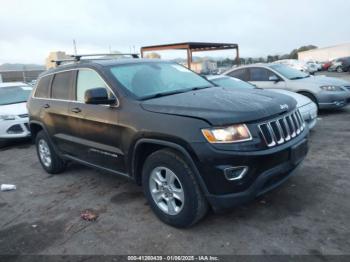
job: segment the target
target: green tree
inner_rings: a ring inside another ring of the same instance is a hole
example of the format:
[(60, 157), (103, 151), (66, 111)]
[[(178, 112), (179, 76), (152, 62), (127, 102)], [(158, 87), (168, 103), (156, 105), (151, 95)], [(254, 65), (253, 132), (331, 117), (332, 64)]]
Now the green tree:
[(308, 46), (303, 46), (297, 49), (292, 50), (292, 51), (289, 56), (290, 59), (298, 59), (298, 52), (306, 51), (314, 49), (318, 48), (316, 47), (318, 46), (310, 45), (306, 45)]

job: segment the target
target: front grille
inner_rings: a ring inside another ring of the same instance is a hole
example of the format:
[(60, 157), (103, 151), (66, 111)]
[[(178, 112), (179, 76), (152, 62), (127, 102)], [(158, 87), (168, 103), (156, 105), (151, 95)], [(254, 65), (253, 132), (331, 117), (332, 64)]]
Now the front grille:
[(18, 115), (20, 118), (26, 118), (30, 115), (28, 114), (22, 114)]
[(292, 139), (297, 136), (303, 131), (305, 127), (305, 123), (298, 109), (293, 112), (276, 119), (260, 124), (259, 123), (259, 128), (262, 136), (267, 146), (271, 147), (282, 144)]

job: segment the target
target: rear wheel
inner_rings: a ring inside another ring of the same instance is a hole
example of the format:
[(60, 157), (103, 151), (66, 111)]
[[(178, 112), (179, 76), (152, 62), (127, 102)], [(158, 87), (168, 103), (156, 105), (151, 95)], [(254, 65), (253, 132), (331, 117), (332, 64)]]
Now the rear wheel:
[(144, 192), (149, 203), (152, 209), (159, 219), (168, 224), (177, 227), (188, 227), (199, 221), (206, 213), (208, 209), (208, 205), (199, 187), (192, 170), (183, 158), (176, 152), (171, 150), (163, 149), (153, 153), (147, 158), (143, 168), (142, 180)]
[(45, 171), (51, 174), (56, 174), (60, 173), (65, 170), (66, 165), (65, 161), (55, 152), (51, 143), (47, 137), (46, 133), (44, 131), (40, 131), (37, 135), (36, 138), (36, 142), (37, 154), (40, 162)]

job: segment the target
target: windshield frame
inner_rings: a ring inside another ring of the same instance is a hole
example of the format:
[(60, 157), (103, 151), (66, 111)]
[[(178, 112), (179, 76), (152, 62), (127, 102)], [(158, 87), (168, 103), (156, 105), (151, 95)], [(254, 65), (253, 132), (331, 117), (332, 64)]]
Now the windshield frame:
[[(217, 86), (217, 85), (212, 82), (205, 77), (182, 65), (175, 62), (169, 61), (162, 61), (156, 60), (154, 61), (145, 61), (134, 63), (129, 63), (117, 64), (111, 65), (107, 67), (108, 74), (112, 80), (113, 82), (114, 80), (118, 87), (119, 88), (123, 89), (122, 90), (126, 95), (134, 100), (138, 101), (142, 101), (151, 99), (163, 96), (169, 96), (175, 94), (188, 92), (201, 89), (209, 88)], [(117, 77), (113, 74), (112, 69), (116, 67), (120, 67), (136, 65), (140, 65), (141, 64), (168, 64), (173, 65), (180, 66), (193, 73), (208, 83), (208, 86), (203, 86), (190, 88), (186, 88), (158, 93), (153, 94), (141, 97), (138, 96), (121, 83)]]

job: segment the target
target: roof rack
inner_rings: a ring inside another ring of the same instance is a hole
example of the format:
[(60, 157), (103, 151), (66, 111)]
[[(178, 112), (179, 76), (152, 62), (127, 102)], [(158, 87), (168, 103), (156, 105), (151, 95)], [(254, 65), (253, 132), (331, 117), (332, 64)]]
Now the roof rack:
[[(106, 57), (125, 56), (130, 56), (133, 58), (139, 58), (139, 54), (135, 53), (119, 53), (113, 54), (109, 53), (105, 54), (101, 53), (103, 54), (84, 54), (74, 55), (70, 55), (68, 56), (73, 58), (69, 59), (64, 59), (56, 60), (52, 60), (50, 61), (56, 63), (56, 66), (58, 66), (62, 64), (62, 63), (71, 62), (77, 62), (81, 61), (83, 57), (93, 57), (102, 56), (102, 58), (94, 58), (90, 60), (99, 60), (114, 59), (112, 58), (108, 58)], [(85, 59), (88, 60), (90, 59)]]

